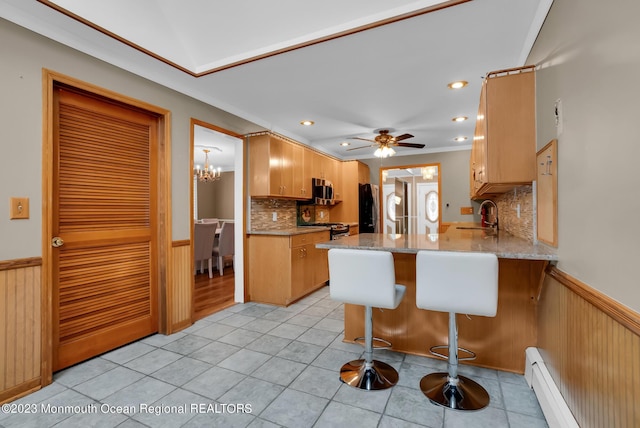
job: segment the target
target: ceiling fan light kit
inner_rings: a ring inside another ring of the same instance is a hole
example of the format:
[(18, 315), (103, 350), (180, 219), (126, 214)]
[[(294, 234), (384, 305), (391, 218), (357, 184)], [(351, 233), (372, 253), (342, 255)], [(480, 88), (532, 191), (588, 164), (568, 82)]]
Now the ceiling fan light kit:
[(383, 146), (375, 150), (374, 155), (375, 156), (381, 158), (386, 158), (395, 155), (396, 152), (391, 147), (387, 146)]
[(357, 137), (351, 137), (354, 139), (372, 142), (373, 144), (366, 146), (357, 147), (346, 150), (349, 151), (378, 146), (373, 155), (380, 158), (392, 157), (396, 152), (393, 147), (424, 148), (425, 144), (411, 143), (405, 143), (400, 141), (415, 137), (413, 135), (406, 133), (395, 137), (389, 134), (389, 129), (381, 129), (377, 131), (379, 135), (372, 139)]

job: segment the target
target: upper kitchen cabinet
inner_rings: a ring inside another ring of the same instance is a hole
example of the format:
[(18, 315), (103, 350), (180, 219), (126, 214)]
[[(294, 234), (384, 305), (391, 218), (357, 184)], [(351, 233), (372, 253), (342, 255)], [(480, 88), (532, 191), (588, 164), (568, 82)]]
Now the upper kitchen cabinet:
[(535, 70), (534, 65), (520, 68), (490, 72), (483, 83), (470, 161), (470, 192), (472, 198), (485, 198), (511, 190), (515, 187), (531, 183), (536, 178), (535, 103)]
[(304, 166), (304, 147), (270, 134), (259, 134), (248, 136), (249, 146), (250, 194), (256, 197), (274, 197), (304, 199), (310, 198), (310, 190), (311, 182), (305, 183), (305, 175), (301, 173)]
[(305, 169), (304, 173), (307, 178), (305, 179), (307, 183), (311, 183), (311, 178), (319, 178), (327, 180), (331, 182), (334, 188), (334, 195), (335, 199), (342, 200), (341, 191), (341, 161), (338, 160), (310, 149), (306, 149), (304, 155), (304, 163)]

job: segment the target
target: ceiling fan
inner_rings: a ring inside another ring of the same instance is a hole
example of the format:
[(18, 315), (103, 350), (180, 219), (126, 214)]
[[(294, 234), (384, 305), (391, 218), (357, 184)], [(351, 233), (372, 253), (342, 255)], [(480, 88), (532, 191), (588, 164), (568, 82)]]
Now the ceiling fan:
[(375, 144), (347, 149), (347, 151), (356, 150), (371, 147), (378, 147), (374, 153), (375, 156), (379, 157), (383, 157), (393, 156), (395, 153), (394, 147), (424, 148), (426, 144), (410, 143), (402, 142), (400, 141), (415, 137), (413, 135), (406, 133), (395, 137), (389, 134), (390, 130), (388, 129), (380, 129), (375, 131), (379, 134), (373, 140), (359, 137), (351, 137), (354, 139), (366, 141), (369, 141)]

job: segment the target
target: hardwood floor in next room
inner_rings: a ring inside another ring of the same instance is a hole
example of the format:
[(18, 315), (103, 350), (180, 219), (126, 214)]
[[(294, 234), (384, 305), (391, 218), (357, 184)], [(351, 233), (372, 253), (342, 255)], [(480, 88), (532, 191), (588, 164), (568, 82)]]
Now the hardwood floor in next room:
[(235, 277), (233, 267), (226, 267), (224, 270), (224, 275), (220, 276), (216, 268), (213, 279), (208, 277), (208, 272), (198, 273), (195, 277), (194, 304), (194, 322), (230, 306), (234, 304), (234, 299)]

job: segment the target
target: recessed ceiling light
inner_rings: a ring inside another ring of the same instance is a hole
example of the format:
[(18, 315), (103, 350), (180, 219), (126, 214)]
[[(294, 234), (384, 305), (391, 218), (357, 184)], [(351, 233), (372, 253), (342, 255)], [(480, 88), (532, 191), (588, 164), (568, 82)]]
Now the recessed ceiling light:
[(340, 143), (341, 146), (349, 146), (350, 144), (350, 143), (345, 141), (345, 142)]
[(462, 122), (467, 120), (469, 118), (465, 116), (458, 116), (453, 118), (452, 117), (452, 121), (457, 122)]
[(455, 140), (453, 141), (460, 142), (467, 140), (467, 137), (465, 136), (459, 136), (453, 139)]
[(300, 124), (306, 126), (310, 126), (314, 125), (314, 121), (308, 120), (304, 120), (300, 122)]
[(466, 81), (456, 81), (449, 83), (447, 86), (451, 89), (459, 89), (464, 87), (467, 86), (468, 82)]

